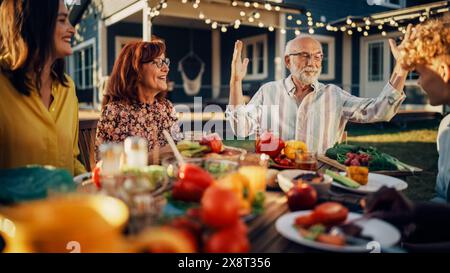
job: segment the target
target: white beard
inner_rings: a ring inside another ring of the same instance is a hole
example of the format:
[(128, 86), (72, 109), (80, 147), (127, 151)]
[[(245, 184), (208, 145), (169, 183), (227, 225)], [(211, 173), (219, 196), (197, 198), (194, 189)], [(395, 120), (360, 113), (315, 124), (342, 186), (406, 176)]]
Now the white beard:
[[(292, 73), (292, 75), (296, 77), (302, 84), (306, 85), (310, 85), (317, 81), (321, 73), (322, 69), (321, 67), (317, 69), (317, 72), (310, 76), (307, 76), (305, 72), (307, 69), (308, 68), (301, 69), (303, 70), (296, 72), (298, 73)], [(309, 71), (309, 68), (308, 69)]]

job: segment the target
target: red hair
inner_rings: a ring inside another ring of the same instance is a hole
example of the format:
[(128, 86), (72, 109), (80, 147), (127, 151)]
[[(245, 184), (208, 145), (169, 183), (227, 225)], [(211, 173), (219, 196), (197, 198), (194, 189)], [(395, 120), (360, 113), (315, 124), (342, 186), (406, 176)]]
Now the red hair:
[[(112, 101), (124, 101), (131, 103), (138, 101), (137, 92), (138, 81), (142, 76), (142, 68), (143, 64), (160, 56), (164, 53), (165, 55), (166, 47), (164, 41), (158, 38), (153, 38), (151, 42), (133, 42), (126, 45), (121, 51), (114, 65), (103, 100), (103, 107), (108, 103)], [(158, 99), (164, 97), (166, 92), (160, 92), (157, 96)]]

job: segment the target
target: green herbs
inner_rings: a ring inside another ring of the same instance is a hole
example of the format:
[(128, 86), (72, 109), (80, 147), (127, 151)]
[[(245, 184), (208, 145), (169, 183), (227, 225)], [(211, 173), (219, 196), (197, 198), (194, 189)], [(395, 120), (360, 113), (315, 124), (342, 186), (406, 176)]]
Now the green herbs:
[(336, 144), (331, 148), (326, 151), (325, 155), (330, 158), (338, 161), (339, 163), (344, 164), (347, 159), (347, 153), (366, 154), (370, 156), (369, 167), (369, 171), (379, 171), (383, 170), (392, 171), (396, 170), (401, 171), (409, 171), (413, 172), (416, 168), (412, 166), (406, 164), (400, 161), (396, 158), (392, 156), (385, 153), (379, 151), (375, 148), (370, 146), (368, 147), (364, 147), (355, 145), (343, 144)]

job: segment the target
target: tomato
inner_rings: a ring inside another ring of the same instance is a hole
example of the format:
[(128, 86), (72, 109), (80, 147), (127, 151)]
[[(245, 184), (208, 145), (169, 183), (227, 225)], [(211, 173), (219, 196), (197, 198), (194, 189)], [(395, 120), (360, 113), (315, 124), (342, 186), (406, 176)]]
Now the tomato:
[(188, 180), (193, 181), (200, 187), (205, 189), (210, 186), (213, 182), (213, 177), (207, 171), (196, 165), (192, 164), (184, 164), (180, 167), (179, 172), (179, 178), (183, 180)]
[(221, 140), (213, 140), (211, 141), (210, 141), (208, 145), (213, 153), (218, 153), (222, 152), (223, 148), (223, 144)]
[(97, 188), (101, 188), (100, 175), (100, 169), (99, 167), (95, 167), (92, 172), (92, 180), (96, 186)]
[(206, 241), (205, 246), (205, 252), (210, 253), (245, 253), (249, 252), (250, 248), (250, 244), (247, 237), (243, 235), (238, 234), (235, 230), (231, 229), (222, 229), (210, 235)]
[(201, 200), (201, 218), (204, 223), (209, 226), (215, 228), (221, 228), (226, 226), (230, 226), (236, 223), (239, 218), (240, 201), (239, 200), (235, 193), (231, 190), (215, 186), (212, 186), (206, 190)]
[(264, 132), (256, 142), (256, 153), (264, 153), (268, 155), (273, 158), (277, 157), (281, 152), (285, 145), (282, 139), (269, 132)]
[(346, 220), (348, 215), (348, 209), (340, 204), (335, 202), (326, 202), (316, 207), (313, 212), (313, 216), (316, 222), (321, 223), (328, 226), (340, 224)]
[(174, 199), (183, 201), (188, 202), (199, 202), (201, 199), (205, 190), (204, 188), (199, 186), (196, 182), (189, 180), (179, 180), (174, 183), (172, 190), (172, 196)]
[(223, 149), (223, 145), (222, 141), (220, 137), (217, 133), (212, 133), (214, 134), (211, 134), (204, 136), (200, 142), (201, 145), (208, 145), (212, 153), (220, 153)]
[(314, 206), (317, 201), (317, 192), (311, 185), (304, 183), (297, 183), (288, 191), (287, 196), (288, 206), (291, 211), (310, 209), (314, 207)]
[(314, 217), (312, 217), (312, 214), (306, 214), (308, 215), (303, 215), (296, 218), (295, 220), (295, 224), (299, 226), (304, 228), (308, 228), (316, 224)]

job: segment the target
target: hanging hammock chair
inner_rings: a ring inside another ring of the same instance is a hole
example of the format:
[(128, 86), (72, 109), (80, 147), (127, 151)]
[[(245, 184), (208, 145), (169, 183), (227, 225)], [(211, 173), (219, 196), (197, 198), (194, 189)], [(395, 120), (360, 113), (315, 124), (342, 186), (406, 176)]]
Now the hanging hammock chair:
[[(198, 55), (191, 51), (184, 57), (178, 62), (178, 70), (181, 74), (183, 82), (183, 86), (185, 93), (189, 96), (194, 96), (198, 94), (201, 88), (202, 84), (202, 77), (204, 73), (204, 69), (205, 65)], [(192, 62), (192, 61), (196, 62), (201, 65), (198, 74), (191, 80), (187, 75), (185, 69), (189, 69), (188, 64)]]

